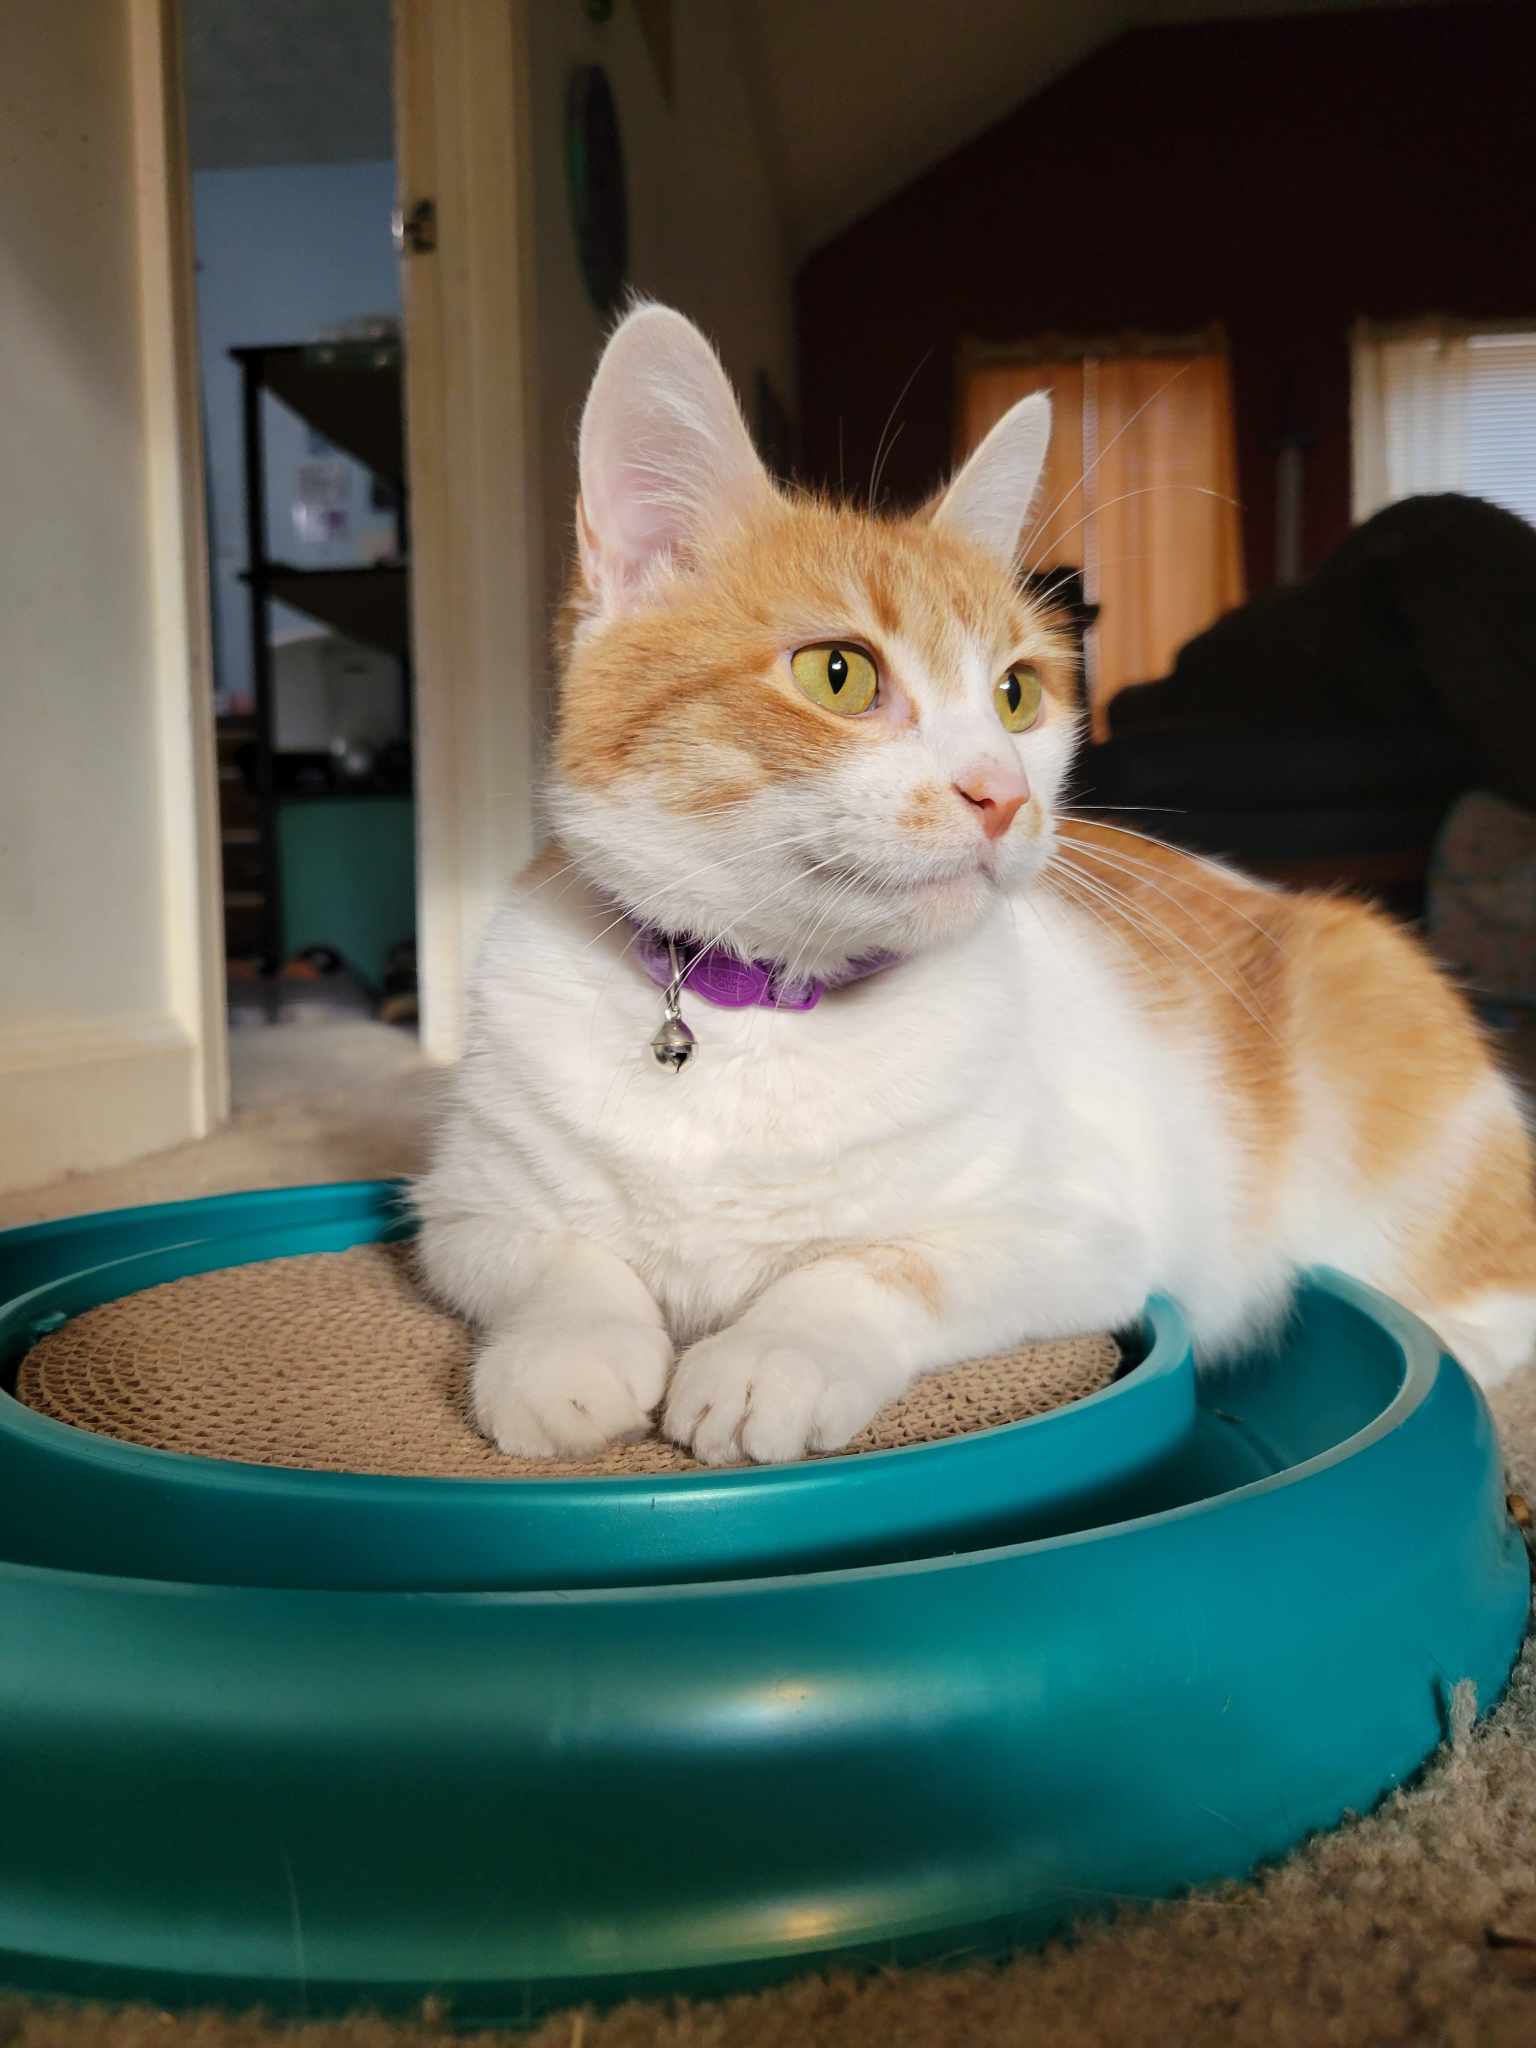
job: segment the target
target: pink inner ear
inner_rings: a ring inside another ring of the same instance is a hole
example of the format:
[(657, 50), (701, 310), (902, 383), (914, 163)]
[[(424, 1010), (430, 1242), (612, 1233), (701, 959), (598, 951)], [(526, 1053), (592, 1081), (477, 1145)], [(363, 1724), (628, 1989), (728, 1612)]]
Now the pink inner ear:
[(674, 544), (675, 537), (663, 506), (646, 507), (639, 498), (631, 498), (623, 518), (610, 519), (605, 541), (588, 514), (584, 494), (577, 494), (577, 532), (579, 556), (584, 577), (591, 588), (622, 587), (635, 581), (657, 555)]
[(651, 560), (681, 539), (685, 498), (681, 477), (693, 452), (685, 445), (668, 445), (653, 419), (633, 416), (620, 402), (620, 393), (599, 386), (593, 394), (583, 426), (578, 526), (584, 566), (592, 583), (622, 586), (636, 580)]

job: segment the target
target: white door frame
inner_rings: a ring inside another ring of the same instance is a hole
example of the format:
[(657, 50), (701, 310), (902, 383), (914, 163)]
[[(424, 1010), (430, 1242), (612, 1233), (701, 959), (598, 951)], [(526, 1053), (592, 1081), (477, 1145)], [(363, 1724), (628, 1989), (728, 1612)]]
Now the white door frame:
[[(464, 988), (481, 930), (506, 884), (535, 848), (535, 773), (545, 701), (544, 568), (532, 284), (529, 0), (395, 0), (394, 99), (401, 198), (435, 202), (437, 248), (404, 258), (407, 438), (412, 510), (418, 967), (423, 1051), (451, 1061), (462, 1047)], [(222, 879), (192, 227), (179, 0), (130, 0), (146, 388), (152, 423), (148, 512), (155, 538), (165, 887), (175, 1017), (197, 1050), (195, 1128), (209, 1131), (230, 1112)]]
[(157, 743), (160, 773), (161, 898), (170, 1014), (192, 1048), (191, 1135), (204, 1135), (228, 1116), (229, 1089), (220, 835), (214, 713), (210, 603), (190, 188), (182, 81), (180, 0), (129, 0), (128, 33), (132, 93), (148, 527), (152, 559)]
[(403, 210), (427, 198), (435, 205), (435, 249), (404, 256), (407, 433), (412, 514), (418, 935), (422, 1046), (433, 1059), (453, 1059), (462, 1046), (465, 981), (485, 923), (507, 883), (535, 847), (535, 773), (544, 704), (544, 573), (531, 220), (529, 0), (395, 0), (395, 82), (398, 182)]

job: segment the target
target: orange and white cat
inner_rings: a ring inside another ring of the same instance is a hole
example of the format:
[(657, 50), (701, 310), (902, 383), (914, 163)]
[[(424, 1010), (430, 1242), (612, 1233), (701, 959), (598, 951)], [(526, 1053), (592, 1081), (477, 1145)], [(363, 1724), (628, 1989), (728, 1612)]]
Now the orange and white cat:
[[(705, 1461), (786, 1460), (843, 1444), (916, 1375), (1017, 1341), (1128, 1323), (1153, 1289), (1178, 1297), (1203, 1357), (1218, 1359), (1282, 1312), (1300, 1268), (1327, 1262), (1386, 1290), (1425, 1315), (1468, 1366), (1490, 1384), (1536, 1350), (1536, 1235), (1531, 1148), (1519, 1105), (1463, 1003), (1404, 932), (1353, 901), (1287, 894), (1131, 834), (1063, 814), (1077, 725), (1068, 661), (1050, 619), (1021, 595), (1011, 568), (1048, 439), (1047, 402), (1030, 397), (1003, 418), (931, 508), (894, 519), (773, 487), (708, 343), (677, 313), (646, 306), (620, 324), (597, 371), (580, 432), (579, 568), (568, 610), (550, 802), (559, 837), (492, 923), (471, 992), (467, 1050), (417, 1203), (428, 1282), (479, 1327), (473, 1413), (507, 1453), (582, 1454), (660, 1423)], [(647, 960), (667, 941), (749, 963), (777, 996), (719, 1008), (681, 983), (680, 1011), (699, 1048), (679, 1072), (652, 1056), (663, 998)]]

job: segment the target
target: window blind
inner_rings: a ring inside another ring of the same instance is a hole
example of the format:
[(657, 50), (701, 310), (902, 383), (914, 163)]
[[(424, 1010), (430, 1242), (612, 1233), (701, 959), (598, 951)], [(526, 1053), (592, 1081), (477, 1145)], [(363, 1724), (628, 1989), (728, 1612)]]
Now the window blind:
[(1463, 407), (1462, 489), (1498, 504), (1536, 525), (1536, 332), (1517, 334), (1473, 334), (1467, 339)]
[(1456, 491), (1482, 497), (1536, 524), (1536, 332), (1478, 331), (1426, 324), (1411, 334), (1377, 331), (1364, 323), (1355, 333), (1352, 391), (1355, 518), (1364, 519), (1385, 505), (1416, 494)]

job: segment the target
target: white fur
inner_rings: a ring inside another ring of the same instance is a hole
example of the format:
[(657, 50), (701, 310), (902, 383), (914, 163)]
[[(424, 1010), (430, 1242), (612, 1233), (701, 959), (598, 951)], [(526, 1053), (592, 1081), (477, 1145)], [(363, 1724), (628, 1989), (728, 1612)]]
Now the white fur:
[[(1347, 1106), (1316, 1080), (1303, 1092), (1301, 1133), (1263, 1221), (1225, 1097), (1219, 1048), (1149, 1000), (1145, 981), (1099, 921), (1040, 885), (1074, 725), (1059, 705), (1023, 736), (1003, 731), (991, 695), (999, 670), (1030, 651), (968, 642), (957, 629), (937, 677), (899, 640), (882, 646), (893, 732), (704, 820), (676, 814), (636, 781), (550, 792), (565, 853), (526, 877), (491, 925), (471, 993), (467, 1050), (431, 1168), (415, 1191), (428, 1281), (483, 1330), (472, 1394), (479, 1425), (509, 1453), (576, 1454), (642, 1430), (660, 1407), (667, 1430), (707, 1461), (781, 1460), (844, 1443), (916, 1374), (1020, 1341), (1127, 1323), (1154, 1289), (1179, 1298), (1203, 1355), (1220, 1356), (1281, 1314), (1299, 1268), (1329, 1262), (1411, 1299), (1411, 1244), (1513, 1100), (1495, 1077), (1426, 1137), (1395, 1188), (1373, 1192), (1356, 1169)], [(676, 316), (650, 308), (621, 326), (597, 379), (581, 443), (591, 630), (685, 567), (688, 537), (707, 502), (721, 518), (768, 483), (742, 466), (740, 417), (705, 343)], [(741, 952), (821, 975), (874, 950), (903, 955), (899, 966), (827, 994), (811, 1012), (722, 1011), (683, 997), (700, 1049), (682, 1074), (662, 1070), (649, 1053), (661, 996), (635, 963), (622, 907), (656, 928), (713, 936)], [(1015, 410), (956, 481), (937, 515), (1007, 551), (1037, 471), (1039, 412)], [(1024, 772), (1033, 796), (1004, 837), (990, 843), (958, 790), (940, 828), (916, 837), (898, 827), (904, 804), (990, 766)], [(1473, 1366), (1496, 1375), (1536, 1340), (1536, 1299), (1502, 1296), (1459, 1310), (1453, 1327)], [(787, 641), (875, 637), (852, 586), (837, 618), (797, 621)], [(1013, 448), (1013, 497), (998, 450)]]

